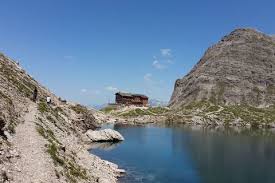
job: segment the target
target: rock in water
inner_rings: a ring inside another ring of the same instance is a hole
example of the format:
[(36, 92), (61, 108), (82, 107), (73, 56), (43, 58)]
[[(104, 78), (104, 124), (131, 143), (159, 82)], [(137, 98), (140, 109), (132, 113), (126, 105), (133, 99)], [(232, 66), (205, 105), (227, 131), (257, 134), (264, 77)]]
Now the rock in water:
[(88, 130), (86, 133), (86, 134), (91, 141), (94, 142), (112, 142), (123, 141), (124, 139), (124, 137), (118, 132), (114, 130), (110, 129), (107, 129), (103, 130), (96, 131)]
[(190, 104), (192, 102), (205, 101), (209, 101), (216, 104), (227, 105), (245, 104), (257, 107), (263, 107), (271, 105), (275, 103), (275, 41), (274, 37), (266, 35), (252, 29), (238, 29), (223, 38), (215, 45), (208, 49), (202, 58), (186, 76), (176, 81), (174, 91), (169, 106), (173, 108), (177, 108), (181, 106)]

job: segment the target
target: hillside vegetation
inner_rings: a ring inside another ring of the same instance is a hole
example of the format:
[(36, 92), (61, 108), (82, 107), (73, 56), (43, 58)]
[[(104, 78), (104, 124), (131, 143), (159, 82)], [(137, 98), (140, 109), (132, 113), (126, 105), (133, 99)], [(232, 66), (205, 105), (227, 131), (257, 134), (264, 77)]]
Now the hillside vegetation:
[[(104, 161), (88, 152), (85, 142), (87, 140), (84, 134), (87, 130), (92, 130), (98, 127), (92, 112), (83, 106), (62, 101), (47, 89), (41, 85), (23, 70), (19, 64), (0, 53), (0, 182), (12, 182), (10, 183), (27, 182), (75, 183), (82, 182), (116, 182), (118, 174), (117, 167), (109, 162)], [(38, 95), (37, 102), (31, 101), (33, 92), (36, 87), (38, 91)], [(51, 97), (52, 103), (47, 105), (46, 101), (46, 97)]]

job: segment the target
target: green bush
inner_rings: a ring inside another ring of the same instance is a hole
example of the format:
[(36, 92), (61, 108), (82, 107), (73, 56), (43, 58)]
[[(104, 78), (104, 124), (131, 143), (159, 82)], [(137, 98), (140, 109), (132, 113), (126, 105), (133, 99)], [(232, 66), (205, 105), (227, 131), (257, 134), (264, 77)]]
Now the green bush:
[(101, 111), (105, 113), (109, 113), (116, 109), (116, 107), (114, 106), (108, 106), (100, 110)]
[(78, 114), (83, 114), (87, 112), (87, 108), (81, 105), (78, 104), (70, 107), (70, 108), (76, 112)]
[(63, 166), (65, 163), (65, 161), (59, 157), (58, 150), (58, 149), (55, 143), (51, 143), (48, 147), (47, 152), (49, 153), (53, 160), (55, 164), (60, 164), (58, 165)]
[(38, 106), (38, 110), (42, 113), (49, 112), (50, 109), (49, 109), (48, 105), (44, 102), (39, 102)]

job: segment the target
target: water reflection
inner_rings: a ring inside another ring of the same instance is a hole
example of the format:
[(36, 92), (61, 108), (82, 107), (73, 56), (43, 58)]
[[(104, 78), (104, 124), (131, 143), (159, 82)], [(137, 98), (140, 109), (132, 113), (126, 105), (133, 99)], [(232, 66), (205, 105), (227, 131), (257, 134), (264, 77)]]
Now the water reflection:
[(118, 164), (123, 168), (127, 170), (127, 175), (120, 180), (122, 182), (155, 182), (168, 183), (178, 182), (197, 183), (201, 182), (210, 183), (230, 182), (243, 183), (249, 182), (250, 183), (263, 182), (265, 183), (274, 182), (275, 178), (275, 150), (274, 141), (275, 143), (274, 133), (267, 130), (235, 129), (194, 127), (178, 125), (167, 125), (159, 126), (147, 126), (141, 127), (126, 125), (115, 125), (111, 127), (118, 131), (125, 137), (125, 141), (118, 145), (100, 145), (95, 145), (91, 151), (105, 159), (112, 161)]
[(122, 142), (113, 142), (115, 143), (111, 142), (93, 142), (95, 143), (91, 143), (89, 146), (91, 150), (94, 149), (99, 149), (103, 150), (108, 151), (112, 150), (118, 147), (121, 143)]
[[(237, 134), (233, 133), (210, 133), (207, 131), (194, 132), (186, 131), (184, 132), (190, 134), (190, 138), (186, 138), (185, 144), (188, 148), (188, 150), (200, 173), (201, 179), (205, 182), (209, 183), (216, 182), (233, 183), (254, 182), (261, 182), (268, 183), (274, 182), (275, 178), (275, 156), (274, 137), (254, 135), (259, 133), (253, 133), (249, 135), (246, 133), (241, 133)], [(176, 142), (179, 137), (175, 137)]]

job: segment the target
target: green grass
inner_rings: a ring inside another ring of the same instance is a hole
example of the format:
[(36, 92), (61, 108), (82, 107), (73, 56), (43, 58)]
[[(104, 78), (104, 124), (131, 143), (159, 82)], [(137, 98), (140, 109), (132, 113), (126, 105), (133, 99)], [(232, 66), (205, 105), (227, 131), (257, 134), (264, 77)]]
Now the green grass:
[(267, 124), (271, 122), (275, 122), (275, 110), (272, 108), (262, 108), (264, 109), (248, 106), (226, 106), (225, 105), (224, 110), (220, 111), (225, 114), (231, 114), (231, 118), (240, 118), (243, 122), (248, 123), (255, 126), (262, 124)]
[[(0, 100), (5, 102), (6, 108), (8, 111), (9, 119), (7, 123), (7, 128), (11, 133), (15, 133), (15, 130), (17, 123), (16, 124), (17, 120), (15, 114), (13, 101), (12, 100), (9, 96), (0, 91)], [(3, 116), (4, 116), (2, 112), (0, 115)]]
[[(246, 105), (233, 105), (229, 106), (222, 106), (224, 108), (219, 112), (214, 113), (219, 119), (223, 120), (225, 124), (227, 124), (234, 121), (234, 120), (239, 119), (242, 125), (248, 124), (250, 124), (254, 127), (256, 127), (260, 125), (266, 125), (272, 122), (275, 122), (275, 112), (274, 108), (270, 107), (271, 108), (258, 108)], [(213, 112), (218, 111), (221, 106), (211, 106), (203, 111), (204, 112)]]
[(46, 134), (44, 129), (41, 125), (37, 125), (36, 129), (39, 134), (46, 139), (47, 139), (47, 134)]
[(46, 102), (39, 102), (38, 105), (38, 109), (42, 114), (46, 112), (49, 112), (50, 110), (50, 109), (47, 104)]
[[(186, 106), (183, 106), (179, 109), (168, 112), (167, 119), (171, 121), (181, 121), (180, 117), (184, 119), (188, 116), (199, 116), (203, 118), (207, 121), (211, 121), (213, 117), (218, 120), (224, 123), (225, 126), (237, 120), (239, 121), (239, 124), (244, 126), (249, 123), (253, 127), (257, 127), (261, 125), (265, 127), (270, 123), (275, 122), (275, 107), (260, 108), (254, 107), (247, 105), (233, 105), (227, 106), (214, 104), (208, 101), (201, 101), (199, 102), (193, 102)], [(206, 113), (211, 113), (215, 116), (210, 117)]]
[(135, 109), (125, 112), (122, 113), (118, 115), (120, 116), (125, 117), (135, 117), (147, 115), (148, 115), (152, 114), (148, 112), (148, 111), (140, 109)]
[(83, 114), (87, 112), (87, 108), (81, 105), (78, 104), (70, 107), (70, 108), (78, 114)]
[(76, 165), (75, 163), (69, 162), (68, 161), (68, 166), (67, 164), (69, 171), (70, 175), (75, 176), (73, 177), (78, 177), (82, 179), (88, 179), (86, 170), (82, 168), (81, 167)]
[(100, 110), (101, 111), (105, 113), (109, 113), (117, 109), (116, 108), (115, 106), (108, 106)]
[(221, 107), (216, 105), (212, 105), (208, 107), (203, 111), (207, 113), (212, 112), (218, 111), (220, 108)]
[(118, 114), (118, 116), (127, 117), (135, 117), (147, 115), (163, 115), (169, 111), (168, 109), (160, 107), (151, 107), (147, 109), (139, 109), (141, 108), (134, 109), (124, 112)]
[(55, 164), (56, 165), (64, 166), (65, 165), (65, 161), (61, 158), (59, 156), (58, 152), (58, 148), (55, 143), (50, 143), (52, 144), (49, 144), (47, 151), (49, 153)]
[(212, 105), (211, 104), (211, 103), (207, 101), (199, 101), (197, 102), (192, 102), (186, 106), (184, 106), (180, 107), (184, 110), (195, 110), (200, 109), (207, 108)]
[(169, 112), (170, 111), (166, 108), (162, 107), (151, 107), (147, 110), (150, 112), (161, 115), (162, 114)]
[(7, 64), (2, 64), (0, 63), (2, 67), (0, 67), (1, 76), (2, 74), (12, 85), (12, 86), (16, 87), (18, 91), (26, 97), (30, 97), (32, 95), (32, 91), (35, 87), (35, 85), (31, 82), (28, 80), (30, 79), (25, 76), (19, 75), (17, 71), (15, 71), (12, 67), (5, 65)]
[[(47, 151), (52, 159), (55, 165), (63, 167), (64, 173), (64, 174), (68, 180), (68, 182), (74, 183), (78, 183), (78, 179), (83, 179), (88, 180), (88, 178), (89, 178), (85, 169), (75, 163), (75, 160), (73, 156), (72, 160), (74, 161), (70, 161), (68, 157), (66, 158), (65, 159), (64, 154), (60, 153), (60, 147), (61, 143), (57, 140), (52, 130), (48, 128), (45, 129), (42, 125), (37, 123), (37, 127), (36, 128), (38, 133), (46, 139), (47, 139), (49, 143), (47, 146)], [(42, 118), (38, 118), (39, 122), (43, 122)], [(58, 176), (60, 176), (60, 173), (58, 173)]]
[(59, 113), (64, 114), (65, 114), (65, 113), (61, 107), (56, 107), (53, 112), (53, 114), (58, 120), (59, 116), (60, 118)]

